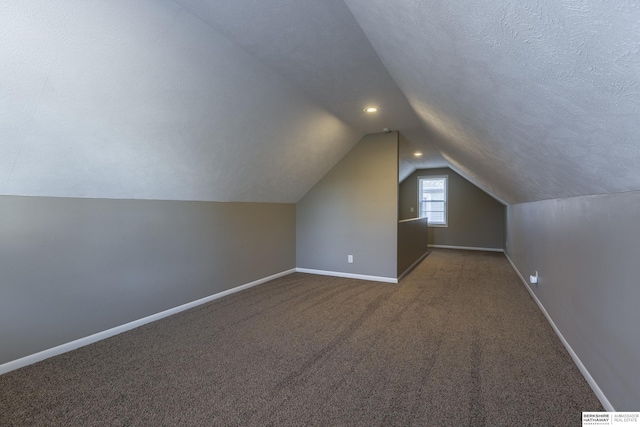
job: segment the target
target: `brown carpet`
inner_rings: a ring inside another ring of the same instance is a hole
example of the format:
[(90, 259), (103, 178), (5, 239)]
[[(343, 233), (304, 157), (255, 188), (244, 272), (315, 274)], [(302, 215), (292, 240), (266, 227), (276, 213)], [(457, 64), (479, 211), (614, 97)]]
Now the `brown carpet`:
[(216, 426), (555, 426), (581, 425), (581, 412), (604, 410), (560, 342), (502, 254), (445, 250), (435, 250), (398, 285), (300, 274), (293, 274), (94, 344), (0, 376), (0, 425)]

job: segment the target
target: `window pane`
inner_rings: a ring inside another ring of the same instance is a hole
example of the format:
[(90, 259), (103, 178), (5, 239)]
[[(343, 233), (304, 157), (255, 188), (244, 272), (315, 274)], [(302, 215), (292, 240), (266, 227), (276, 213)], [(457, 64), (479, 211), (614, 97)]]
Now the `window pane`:
[(428, 178), (419, 178), (419, 212), (420, 216), (427, 216), (430, 224), (446, 225), (446, 177), (432, 177)]
[(431, 214), (427, 214), (429, 223), (436, 223), (443, 224), (444, 222), (444, 213), (442, 212), (437, 213), (433, 212), (429, 213)]
[(432, 202), (427, 202), (427, 210), (432, 211), (437, 211), (444, 212), (445, 208), (445, 206), (444, 202), (434, 201), (430, 201)]
[(424, 179), (422, 180), (424, 189), (444, 189), (444, 179), (440, 178), (438, 179)]

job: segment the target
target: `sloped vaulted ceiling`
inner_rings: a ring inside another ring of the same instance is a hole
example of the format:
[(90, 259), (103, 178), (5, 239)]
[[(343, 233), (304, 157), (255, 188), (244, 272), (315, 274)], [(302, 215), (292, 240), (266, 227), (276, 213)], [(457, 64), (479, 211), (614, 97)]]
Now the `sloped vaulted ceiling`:
[(458, 171), (508, 203), (640, 189), (640, 4), (634, 1), (564, 0), (486, 0), (468, 2), (399, 0), (345, 0), (375, 49), (426, 128), (433, 132), (444, 156)]
[(4, 1), (0, 10), (0, 194), (112, 198), (241, 201), (295, 202), (359, 139), (361, 132), (294, 87), (290, 82), (173, 2), (156, 0), (64, 2), (38, 0), (30, 2)]
[[(404, 158), (401, 171), (447, 164), (496, 197), (508, 203), (640, 189), (640, 7), (633, 1), (559, 0), (482, 0), (471, 2), (395, 0), (175, 0), (58, 2), (7, 0), (0, 8), (0, 194), (93, 197), (295, 202), (343, 156), (362, 135), (388, 127), (401, 132), (408, 154), (417, 149), (426, 153), (421, 160)], [(380, 106), (380, 114), (368, 117), (361, 109), (369, 103)]]
[[(1, 2), (0, 12), (0, 194), (19, 195), (190, 200), (297, 202), (365, 133), (380, 132), (383, 127), (400, 128), (415, 139), (423, 139), (423, 127), (342, 0), (322, 2), (310, 1), (169, 1), (165, 0), (61, 2), (38, 0)], [(362, 109), (366, 104), (380, 105), (380, 114), (367, 116)], [(444, 163), (436, 148), (429, 151), (436, 164)]]

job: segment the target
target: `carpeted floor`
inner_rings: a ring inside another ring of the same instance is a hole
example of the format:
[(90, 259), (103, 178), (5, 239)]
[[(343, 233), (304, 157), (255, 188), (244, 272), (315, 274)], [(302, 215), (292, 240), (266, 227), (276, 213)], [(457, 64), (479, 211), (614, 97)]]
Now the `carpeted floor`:
[(563, 426), (581, 425), (581, 412), (604, 410), (560, 342), (502, 254), (435, 249), (413, 272), (396, 285), (295, 273), (97, 343), (0, 376), (0, 425), (217, 426)]

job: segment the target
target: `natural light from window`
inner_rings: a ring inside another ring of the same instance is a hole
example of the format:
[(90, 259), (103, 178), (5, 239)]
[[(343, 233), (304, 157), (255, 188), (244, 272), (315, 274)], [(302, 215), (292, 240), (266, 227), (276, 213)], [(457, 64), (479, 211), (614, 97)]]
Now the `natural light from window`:
[(428, 225), (447, 226), (447, 176), (431, 176), (429, 177), (419, 177), (418, 199), (420, 217), (428, 217)]

